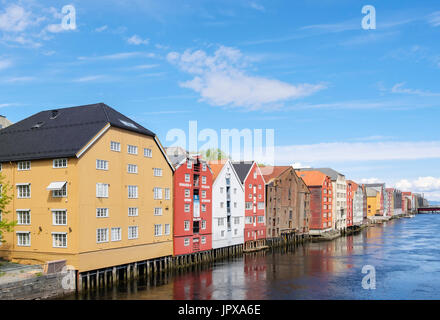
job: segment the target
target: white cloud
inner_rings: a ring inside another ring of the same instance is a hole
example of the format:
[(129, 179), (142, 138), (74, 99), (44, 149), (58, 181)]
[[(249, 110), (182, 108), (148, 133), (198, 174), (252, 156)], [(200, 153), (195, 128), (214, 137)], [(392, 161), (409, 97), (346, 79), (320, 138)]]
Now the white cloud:
[(436, 27), (440, 26), (440, 11), (436, 11), (429, 16), (428, 21), (432, 26)]
[(366, 184), (373, 184), (378, 183), (382, 183), (384, 182), (377, 178), (363, 178), (362, 180), (361, 178), (361, 183)]
[(292, 165), (292, 166), (294, 169), (298, 169), (311, 168), (311, 166), (303, 165), (302, 163), (298, 162), (294, 162)]
[(73, 80), (73, 82), (90, 82), (104, 79), (107, 77), (103, 75), (93, 75), (91, 76), (87, 76), (79, 78)]
[(411, 182), (405, 179), (403, 179), (395, 183), (395, 187), (400, 190), (407, 191), (405, 190), (409, 190), (413, 187)]
[(298, 161), (309, 163), (326, 161), (331, 162), (367, 161), (390, 160), (410, 160), (436, 158), (440, 158), (440, 141), (422, 142), (400, 142), (389, 141), (385, 142), (344, 142), (324, 143), (305, 145), (279, 146), (275, 148), (276, 162), (290, 163), (292, 158)]
[(106, 25), (104, 25), (95, 29), (95, 32), (102, 32), (108, 29), (108, 26)]
[(440, 201), (440, 178), (431, 177), (430, 175), (426, 177), (419, 177), (414, 180), (403, 179), (395, 183), (393, 186), (402, 191), (411, 191), (411, 192), (424, 194), (425, 198), (431, 200)]
[(14, 4), (7, 7), (4, 12), (0, 14), (0, 30), (10, 32), (20, 32), (25, 30), (32, 22), (31, 17), (31, 13), (25, 10), (23, 7)]
[(264, 6), (263, 6), (260, 4), (254, 2), (250, 2), (249, 5), (252, 8), (259, 11), (264, 12), (265, 10)]
[(128, 44), (139, 45), (143, 44), (146, 45), (149, 43), (149, 39), (143, 39), (137, 35), (134, 35), (127, 39)]
[(221, 106), (225, 106), (242, 107), (248, 109), (257, 109), (279, 107), (286, 101), (305, 97), (325, 88), (325, 84), (308, 84), (306, 83), (294, 85), (274, 79), (247, 75), (244, 69), (248, 66), (250, 59), (246, 57), (238, 50), (233, 48), (221, 46), (210, 57), (205, 51), (199, 50), (195, 51), (187, 50), (183, 53), (172, 52), (167, 55), (167, 60), (171, 63), (177, 65), (181, 70), (196, 76), (191, 80), (179, 84), (183, 87), (188, 88), (200, 94), (201, 101), (205, 101), (212, 105)]
[(391, 90), (392, 93), (407, 94), (420, 96), (424, 97), (431, 96), (440, 96), (440, 93), (433, 93), (429, 91), (422, 91), (424, 90), (415, 89), (403, 88), (405, 84), (405, 82), (403, 82), (394, 85)]
[(82, 56), (78, 57), (78, 60), (94, 60), (92, 61), (99, 60), (116, 60), (133, 58), (138, 57), (144, 57), (151, 58), (155, 57), (155, 53), (137, 52), (124, 52), (120, 53), (106, 55), (98, 56)]
[(13, 77), (5, 79), (4, 82), (11, 83), (29, 82), (32, 81), (36, 80), (36, 78), (28, 76), (24, 76), (20, 77)]
[(0, 60), (0, 70), (2, 70), (10, 67), (14, 64), (13, 63), (12, 61), (8, 59), (3, 59), (5, 60)]

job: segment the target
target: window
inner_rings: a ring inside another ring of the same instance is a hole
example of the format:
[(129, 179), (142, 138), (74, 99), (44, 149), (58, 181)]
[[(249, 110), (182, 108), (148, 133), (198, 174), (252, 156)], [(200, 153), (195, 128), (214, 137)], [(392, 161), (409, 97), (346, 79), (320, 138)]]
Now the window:
[(192, 168), (192, 163), (189, 159), (187, 162), (187, 168), (190, 169)]
[(67, 197), (67, 182), (61, 189), (57, 190), (52, 190), (52, 197), (57, 198), (63, 197)]
[(202, 220), (201, 228), (204, 229), (206, 229), (206, 220)]
[(98, 183), (96, 185), (96, 197), (99, 198), (108, 198), (109, 189), (109, 185), (108, 184)]
[(264, 216), (258, 216), (258, 223), (264, 223)]
[(184, 231), (189, 231), (190, 229), (190, 222), (187, 220), (185, 220), (184, 223)]
[(98, 228), (97, 231), (97, 243), (109, 242), (108, 241), (108, 228)]
[(129, 173), (136, 174), (138, 173), (138, 169), (137, 165), (132, 164), (128, 164), (127, 167), (127, 172)]
[(206, 244), (206, 237), (204, 236), (202, 236), (201, 241), (202, 244)]
[(98, 158), (96, 161), (96, 169), (99, 170), (108, 170), (108, 161), (104, 160), (99, 160)]
[(219, 218), (218, 221), (218, 226), (224, 226), (224, 218)]
[(31, 223), (31, 217), (30, 210), (18, 210), (16, 211), (17, 215), (17, 224), (20, 225), (30, 225)]
[(241, 217), (234, 217), (234, 224), (237, 224), (235, 225), (239, 224), (240, 218)]
[(225, 236), (225, 232), (223, 229), (221, 232), (221, 237), (223, 238)]
[(262, 185), (260, 183), (258, 186), (258, 189), (262, 190), (260, 189), (262, 189)]
[(162, 214), (162, 209), (161, 207), (158, 207), (154, 208), (154, 215), (157, 216), (161, 216)]
[(128, 210), (128, 216), (138, 216), (138, 208), (136, 207), (129, 207)]
[(119, 227), (114, 227), (116, 228), (111, 228), (111, 241), (120, 241), (121, 239), (121, 228)]
[(237, 188), (234, 188), (234, 194), (237, 194)]
[(234, 202), (234, 208), (237, 208), (237, 202)]
[(97, 208), (96, 211), (96, 217), (100, 218), (104, 217), (108, 217), (109, 216), (108, 213), (109, 212), (108, 208)]
[(30, 198), (31, 196), (31, 188), (30, 184), (25, 184), (21, 185), (17, 185), (18, 193), (18, 198)]
[(162, 188), (155, 187), (154, 190), (154, 199), (157, 200), (161, 200), (162, 198)]
[(252, 189), (252, 184), (249, 184), (249, 188)]
[(258, 202), (258, 209), (264, 209), (264, 202)]
[(154, 176), (158, 177), (162, 177), (162, 169), (158, 168), (154, 168)]
[(54, 159), (53, 162), (53, 168), (67, 168), (67, 159)]
[(147, 157), (151, 158), (152, 156), (152, 149), (146, 148), (144, 148), (144, 156)]
[(53, 224), (54, 225), (67, 225), (67, 211), (65, 210), (52, 210)]
[(206, 184), (206, 176), (202, 176), (202, 184)]
[(206, 198), (206, 191), (204, 190), (201, 191), (201, 196), (202, 198)]
[(238, 229), (234, 229), (234, 235), (238, 235)]
[(252, 202), (246, 202), (245, 205), (245, 209), (248, 210), (252, 209)]
[(223, 187), (220, 187), (220, 193), (223, 193), (224, 189)]
[(52, 233), (53, 247), (56, 248), (67, 248), (67, 233), (54, 233), (56, 232)]
[(261, 199), (262, 197), (261, 193), (260, 195), (259, 193), (258, 198)]
[(185, 204), (184, 207), (184, 212), (190, 212), (190, 204)]
[(168, 188), (163, 189), (165, 190), (165, 200), (170, 200), (170, 189)]
[(128, 229), (128, 239), (137, 239), (138, 237), (138, 226), (129, 226)]
[(29, 246), (31, 245), (30, 232), (17, 232), (17, 245), (20, 246)]
[(154, 236), (161, 236), (162, 234), (162, 224), (155, 224), (154, 227)]
[(224, 202), (220, 202), (220, 208), (223, 208), (224, 206)]
[(120, 152), (121, 150), (121, 146), (119, 142), (117, 142), (111, 141), (110, 146), (111, 151), (113, 151)]
[(165, 235), (170, 235), (170, 224), (165, 224)]
[(186, 238), (184, 240), (184, 246), (189, 246), (190, 242), (190, 239)]
[(249, 193), (249, 197), (247, 198), (252, 199), (252, 195), (253, 194)]
[(247, 216), (246, 218), (245, 216), (245, 223), (248, 224), (252, 224), (253, 222), (252, 217), (251, 216)]
[(138, 150), (137, 146), (131, 145), (127, 145), (127, 150), (128, 154), (138, 155), (136, 154), (138, 154)]
[(207, 167), (206, 163), (203, 163), (202, 166), (202, 171), (206, 171)]
[(188, 198), (190, 197), (190, 189), (185, 189), (185, 197)]
[(138, 186), (129, 185), (128, 188), (128, 198), (130, 199), (134, 199), (138, 198)]
[(20, 161), (22, 162), (18, 162), (18, 169), (19, 171), (30, 170), (31, 168), (31, 162), (29, 161)]
[(327, 209), (327, 205), (324, 205), (323, 208), (325, 211)]
[(201, 206), (201, 210), (202, 212), (206, 212), (206, 204), (202, 204)]
[(185, 174), (185, 182), (190, 182), (190, 174)]

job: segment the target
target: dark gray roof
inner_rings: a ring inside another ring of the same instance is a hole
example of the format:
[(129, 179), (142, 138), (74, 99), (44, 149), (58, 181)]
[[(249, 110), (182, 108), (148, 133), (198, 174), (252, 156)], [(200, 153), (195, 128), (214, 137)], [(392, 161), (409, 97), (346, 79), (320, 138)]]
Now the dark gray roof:
[(73, 157), (108, 123), (112, 126), (150, 136), (155, 137), (154, 133), (103, 103), (94, 104), (60, 109), (43, 111), (33, 115), (0, 131), (0, 162), (11, 161), (69, 157)]
[(319, 171), (330, 177), (332, 181), (336, 181), (338, 177), (338, 175), (344, 176), (346, 176), (342, 174), (333, 169), (329, 168), (303, 168), (305, 169), (301, 169), (301, 171)]
[(244, 181), (250, 170), (254, 162), (252, 161), (250, 162), (232, 162), (232, 164), (242, 184), (244, 184)]
[(169, 155), (168, 153), (168, 157), (170, 161), (173, 165), (175, 167), (188, 157), (184, 156), (186, 155)]
[(374, 183), (372, 184), (363, 184), (367, 187), (385, 187), (385, 183)]

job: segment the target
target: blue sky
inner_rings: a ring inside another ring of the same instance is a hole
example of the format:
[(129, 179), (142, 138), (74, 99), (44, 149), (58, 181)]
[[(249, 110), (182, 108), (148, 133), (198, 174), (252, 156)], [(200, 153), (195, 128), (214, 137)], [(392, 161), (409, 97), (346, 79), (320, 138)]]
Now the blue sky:
[[(440, 200), (440, 139), (438, 131), (440, 87), (440, 6), (438, 1), (389, 1), (325, 0), (265, 1), (261, 0), (127, 1), (118, 0), (72, 1), (0, 1), (0, 113), (15, 122), (41, 110), (104, 102), (157, 133), (164, 145), (170, 144), (165, 139), (170, 129), (177, 128), (188, 131), (188, 121), (197, 120), (199, 129), (275, 129), (276, 160), (278, 164), (297, 163), (307, 166), (331, 166), (357, 181), (384, 181), (391, 185), (424, 193), (434, 200)], [(76, 9), (76, 30), (65, 30), (59, 27), (63, 17), (62, 8), (70, 3)], [(361, 26), (363, 5), (373, 5), (376, 10), (376, 30), (364, 30)]]

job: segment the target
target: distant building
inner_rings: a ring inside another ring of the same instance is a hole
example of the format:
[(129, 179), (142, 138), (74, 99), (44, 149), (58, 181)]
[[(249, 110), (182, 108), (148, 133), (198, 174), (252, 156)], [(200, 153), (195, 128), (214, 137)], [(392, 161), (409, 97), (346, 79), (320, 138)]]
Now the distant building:
[[(374, 216), (382, 216), (384, 215), (385, 195), (385, 190), (386, 188), (384, 183), (377, 183), (373, 184), (365, 184), (364, 186), (367, 190), (368, 194), (368, 190), (374, 190), (378, 192), (376, 195), (377, 199), (376, 204), (373, 204), (373, 202), (371, 198), (369, 201), (369, 205), (372, 206), (374, 205), (374, 210), (370, 210), (373, 208), (369, 208), (370, 211), (368, 215), (369, 216), (373, 215)], [(369, 197), (370, 197), (375, 193), (372, 191), (370, 191), (370, 195), (367, 194), (368, 198)]]
[[(347, 196), (350, 201), (347, 205), (347, 212), (351, 206), (352, 226), (358, 226), (362, 224), (364, 219), (363, 220), (364, 210), (364, 193), (362, 188), (356, 183), (354, 181), (348, 180), (347, 182), (348, 188), (347, 186), (348, 194)], [(351, 192), (351, 194), (348, 193)]]
[(367, 198), (367, 215), (368, 217), (379, 216), (380, 214), (380, 202), (381, 204), (380, 197), (380, 192), (374, 188), (368, 188), (367, 186), (366, 190)]
[(312, 235), (317, 235), (332, 230), (333, 223), (332, 222), (332, 211), (333, 199), (332, 182), (330, 177), (319, 171), (302, 171), (298, 170), (297, 172), (299, 177), (306, 183), (310, 192), (310, 216), (309, 233)]
[(12, 125), (12, 122), (8, 120), (5, 116), (1, 115), (0, 116), (0, 130), (9, 126)]
[(309, 201), (310, 203), (310, 192), (302, 179), (296, 173), (292, 166), (265, 166), (260, 169), (266, 182), (266, 218), (267, 238), (279, 238), (290, 239), (292, 236), (306, 234), (309, 232), (308, 218), (310, 214)]
[(333, 198), (332, 211), (332, 215), (333, 229), (338, 230), (342, 230), (346, 229), (347, 209), (347, 185), (345, 175), (342, 174), (330, 168), (311, 168), (309, 169), (300, 169), (303, 171), (313, 171), (318, 170), (330, 177), (332, 181)]
[(395, 215), (394, 208), (394, 195), (395, 189), (393, 188), (386, 188), (385, 192), (384, 211), (384, 216), (391, 216)]
[(409, 213), (412, 211), (412, 193), (410, 192), (402, 192), (402, 210), (404, 214)]

